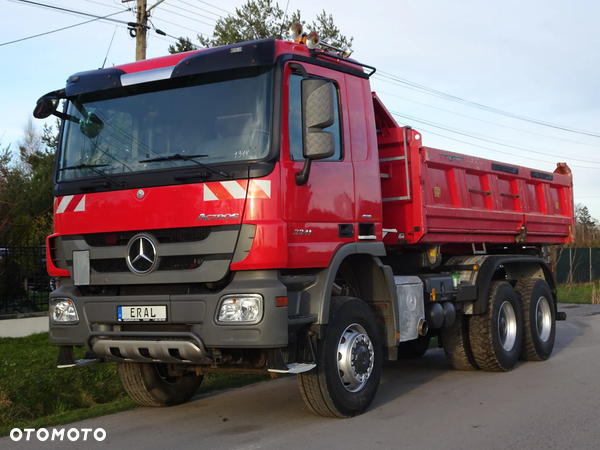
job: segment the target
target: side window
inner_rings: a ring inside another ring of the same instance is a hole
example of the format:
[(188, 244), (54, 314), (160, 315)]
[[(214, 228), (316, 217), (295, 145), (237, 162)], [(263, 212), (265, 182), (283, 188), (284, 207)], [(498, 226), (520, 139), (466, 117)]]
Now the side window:
[[(294, 161), (304, 161), (302, 146), (302, 127), (301, 104), (301, 86), (302, 76), (295, 74), (291, 74), (289, 82), (289, 109), (288, 113), (289, 121), (288, 125), (289, 139), (290, 159)], [(335, 119), (333, 125), (323, 130), (334, 133), (335, 145), (336, 150), (332, 157), (319, 161), (339, 161), (343, 159), (342, 145), (340, 128), (341, 124), (339, 106), (339, 92), (336, 87), (337, 97), (337, 101), (335, 104)]]

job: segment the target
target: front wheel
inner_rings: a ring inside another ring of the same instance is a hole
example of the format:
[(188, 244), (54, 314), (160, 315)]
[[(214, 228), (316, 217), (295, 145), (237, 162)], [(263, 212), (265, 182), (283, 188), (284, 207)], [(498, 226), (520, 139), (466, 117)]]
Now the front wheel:
[(157, 363), (118, 363), (118, 372), (122, 385), (132, 400), (142, 406), (158, 407), (178, 405), (187, 402), (197, 391), (204, 377), (193, 374), (178, 376), (170, 376), (167, 364)]
[(361, 300), (345, 297), (333, 297), (330, 312), (329, 324), (324, 336), (317, 343), (317, 368), (298, 375), (299, 387), (306, 404), (316, 414), (329, 417), (352, 417), (363, 413), (371, 404), (376, 394), (381, 376), (383, 357), (378, 327), (373, 314), (369, 307)]

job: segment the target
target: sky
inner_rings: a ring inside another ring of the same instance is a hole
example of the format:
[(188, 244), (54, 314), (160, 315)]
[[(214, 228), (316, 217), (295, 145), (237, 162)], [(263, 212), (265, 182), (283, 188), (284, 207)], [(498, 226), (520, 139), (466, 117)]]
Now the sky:
[[(372, 87), (401, 125), (410, 125), (422, 133), (424, 145), (552, 172), (558, 162), (567, 162), (573, 171), (575, 202), (587, 206), (592, 216), (600, 220), (600, 140), (600, 35), (597, 23), (600, 12), (598, 0), (505, 0), (501, 2), (474, 0), (420, 0), (416, 1), (376, 0), (366, 3), (353, 0), (319, 2), (311, 0), (282, 0), (278, 5), (289, 13), (298, 9), (308, 23), (323, 10), (331, 14), (343, 34), (354, 37), (352, 58), (378, 68), (371, 80)], [(135, 39), (130, 37), (126, 25), (107, 21), (95, 21), (46, 35), (13, 43), (8, 42), (86, 22), (93, 18), (32, 5), (30, 1), (100, 16), (127, 22), (135, 20), (133, 11), (125, 11), (136, 3), (109, 0), (0, 0), (0, 16), (4, 20), (0, 32), (0, 90), (2, 97), (0, 113), (0, 148), (16, 149), (38, 98), (48, 92), (64, 87), (67, 77), (73, 73), (130, 62), (135, 59)], [(149, 31), (147, 58), (163, 56), (178, 36), (190, 37), (195, 43), (198, 32), (210, 36), (216, 20), (244, 4), (243, 0), (166, 0), (152, 10), (152, 25), (170, 35), (165, 37)], [(149, 7), (159, 0), (148, 0)], [(41, 129), (42, 121), (33, 122)]]

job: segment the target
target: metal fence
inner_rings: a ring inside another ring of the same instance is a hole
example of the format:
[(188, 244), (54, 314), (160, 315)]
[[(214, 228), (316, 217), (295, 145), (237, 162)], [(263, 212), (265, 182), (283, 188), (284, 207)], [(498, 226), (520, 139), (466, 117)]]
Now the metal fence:
[(594, 281), (600, 279), (600, 248), (563, 248), (557, 251), (556, 260), (556, 275), (558, 284), (569, 283), (584, 283)]
[(0, 315), (9, 314), (48, 311), (48, 299), (51, 284), (51, 280), (46, 270), (46, 257), (45, 246), (36, 245), (26, 239), (22, 240), (0, 243)]

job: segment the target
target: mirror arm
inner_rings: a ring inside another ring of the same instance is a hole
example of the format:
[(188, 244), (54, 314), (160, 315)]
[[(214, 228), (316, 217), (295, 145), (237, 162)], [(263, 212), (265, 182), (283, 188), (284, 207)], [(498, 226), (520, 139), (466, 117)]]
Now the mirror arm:
[(54, 111), (52, 114), (59, 118), (63, 120), (67, 120), (71, 121), (75, 123), (79, 123), (80, 121), (77, 117), (58, 111)]
[(304, 164), (304, 165), (301, 171), (296, 173), (295, 176), (295, 180), (297, 185), (300, 186), (304, 185), (308, 180), (310, 172), (311, 166), (311, 160), (310, 158), (306, 158)]
[(291, 70), (295, 71), (300, 72), (300, 73), (304, 79), (309, 79), (310, 77), (307, 72), (306, 70), (301, 64), (292, 62), (288, 66)]

